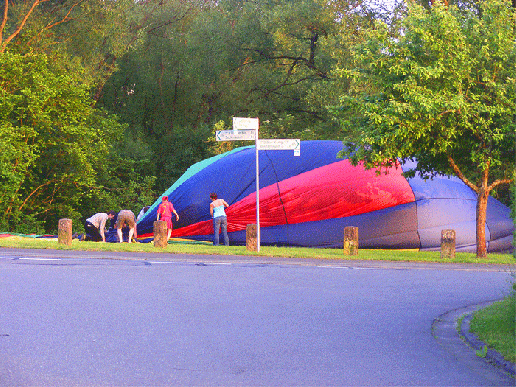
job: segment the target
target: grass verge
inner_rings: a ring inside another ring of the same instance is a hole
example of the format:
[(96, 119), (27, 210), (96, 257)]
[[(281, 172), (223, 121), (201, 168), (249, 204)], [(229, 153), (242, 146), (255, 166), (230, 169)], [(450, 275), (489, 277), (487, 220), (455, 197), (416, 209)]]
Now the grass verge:
[(222, 255), (263, 256), (290, 258), (357, 260), (398, 261), (405, 262), (423, 262), (512, 265), (516, 264), (516, 258), (509, 254), (490, 254), (486, 259), (478, 259), (474, 253), (456, 253), (455, 259), (448, 259), (444, 260), (440, 258), (440, 252), (422, 252), (414, 250), (373, 250), (361, 249), (358, 255), (352, 256), (345, 256), (342, 249), (325, 249), (265, 246), (261, 246), (260, 252), (248, 251), (245, 246), (215, 246), (207, 242), (193, 242), (179, 239), (173, 240), (163, 249), (154, 247), (153, 243), (112, 243), (84, 242), (74, 239), (71, 246), (58, 244), (56, 238), (34, 238), (18, 236), (0, 238), (0, 247), (36, 249), (47, 249), (122, 252), (166, 253), (179, 254)]
[(470, 324), (470, 331), (476, 334), (489, 348), (493, 348), (498, 352), (507, 360), (516, 364), (516, 293), (513, 291), (511, 295), (502, 300), (474, 313), (473, 317)]

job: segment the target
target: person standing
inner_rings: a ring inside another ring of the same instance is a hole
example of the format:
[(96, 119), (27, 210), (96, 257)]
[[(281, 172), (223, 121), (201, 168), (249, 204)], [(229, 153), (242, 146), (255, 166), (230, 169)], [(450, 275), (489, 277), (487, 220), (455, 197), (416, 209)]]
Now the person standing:
[(210, 214), (213, 218), (214, 234), (214, 244), (215, 246), (219, 245), (219, 231), (221, 227), (224, 239), (225, 246), (229, 246), (229, 239), (227, 231), (227, 217), (225, 213), (225, 208), (229, 207), (228, 203), (222, 199), (218, 199), (217, 193), (211, 193), (209, 198), (213, 201), (210, 204)]
[(123, 241), (123, 234), (122, 229), (126, 224), (129, 228), (128, 243), (131, 243), (133, 236), (137, 239), (136, 218), (133, 212), (129, 210), (122, 210), (118, 213), (115, 225), (119, 239), (119, 242), (122, 243)]
[(168, 197), (164, 196), (162, 199), (162, 203), (158, 206), (157, 213), (157, 220), (161, 220), (167, 222), (167, 241), (170, 239), (173, 226), (172, 221), (172, 214), (175, 214), (176, 218), (176, 221), (179, 220), (179, 216), (174, 208), (172, 203), (168, 201)]
[(105, 233), (105, 226), (108, 219), (113, 219), (117, 213), (113, 211), (109, 211), (108, 213), (97, 213), (86, 220), (84, 225), (85, 229), (85, 233), (83, 241), (88, 240), (97, 242), (98, 241), (106, 242)]

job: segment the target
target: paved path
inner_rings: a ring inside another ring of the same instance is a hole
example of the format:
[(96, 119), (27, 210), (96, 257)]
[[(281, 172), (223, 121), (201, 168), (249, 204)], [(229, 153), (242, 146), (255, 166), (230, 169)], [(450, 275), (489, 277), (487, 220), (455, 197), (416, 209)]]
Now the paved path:
[(494, 386), (515, 385), (515, 380), (475, 355), (465, 346), (456, 345), (456, 337), (435, 320), (449, 312), (502, 298), (508, 294), (513, 280), (509, 268), (496, 266), (446, 265), (351, 261), (292, 260), (254, 257), (190, 256), (163, 254), (74, 252), (53, 250), (0, 249), (0, 386), (69, 386), (73, 385), (142, 386), (183, 386), (188, 385), (243, 386)]

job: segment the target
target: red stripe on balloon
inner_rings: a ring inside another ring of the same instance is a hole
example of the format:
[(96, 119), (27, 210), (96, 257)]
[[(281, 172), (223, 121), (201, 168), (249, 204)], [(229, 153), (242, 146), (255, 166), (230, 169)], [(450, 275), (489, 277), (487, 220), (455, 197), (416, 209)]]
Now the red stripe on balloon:
[[(312, 170), (260, 189), (260, 227), (280, 225), (347, 217), (379, 210), (415, 201), (415, 197), (409, 184), (403, 176), (401, 167), (392, 167), (377, 174), (375, 170), (367, 170), (360, 164), (354, 167), (347, 159)], [(256, 195), (253, 193), (226, 209), (228, 220), (228, 232), (244, 230), (247, 224), (256, 223)], [(172, 236), (204, 235), (213, 234), (212, 220), (196, 223), (173, 231)]]

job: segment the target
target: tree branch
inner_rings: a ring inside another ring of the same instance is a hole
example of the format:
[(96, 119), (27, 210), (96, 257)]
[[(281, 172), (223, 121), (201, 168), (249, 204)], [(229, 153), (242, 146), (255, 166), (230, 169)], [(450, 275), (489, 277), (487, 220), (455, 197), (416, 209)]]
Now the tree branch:
[[(18, 35), (25, 25), (28, 19), (34, 10), (40, 3), (48, 1), (49, 0), (34, 0), (34, 1), (30, 9), (26, 14), (15, 31), (0, 45), (0, 53), (4, 52), (6, 48), (8, 43)], [(7, 12), (8, 11), (4, 10), (4, 20), (1, 22), (4, 26), (7, 20)], [(10, 0), (5, 0), (6, 4)]]
[(478, 193), (479, 190), (477, 186), (469, 181), (456, 164), (451, 156), (448, 155), (447, 157), (450, 165), (458, 177), (470, 188), (477, 193)]
[[(325, 79), (329, 78), (326, 72), (318, 68), (312, 63), (310, 59), (305, 58), (302, 56), (278, 55), (280, 56), (269, 55), (261, 50), (253, 50), (258, 54), (268, 60), (281, 60), (283, 59), (293, 61), (296, 66), (300, 61), (307, 67), (313, 70), (320, 77)], [(255, 61), (246, 61), (244, 65), (252, 64), (253, 63), (258, 63)]]
[(51, 180), (47, 181), (34, 189), (27, 197), (19, 207), (18, 209), (20, 212), (30, 198), (33, 195), (39, 190), (45, 186), (57, 181), (54, 179)]
[(3, 37), (3, 31), (7, 22), (8, 16), (8, 12), (9, 0), (5, 0), (4, 11), (1, 25), (0, 26), (0, 43), (2, 43)]
[(69, 16), (73, 9), (83, 1), (84, 0), (79, 0), (79, 1), (72, 5), (65, 16), (60, 20), (48, 24), (44, 27), (42, 29), (38, 34), (34, 36), (30, 39), (29, 44), (30, 44), (45, 31), (50, 29), (58, 25), (69, 21), (73, 19), (69, 17)]
[(514, 179), (498, 179), (500, 180), (496, 180), (488, 186), (488, 190), (490, 191), (496, 187), (503, 184), (510, 184), (514, 182), (516, 180)]
[(69, 16), (75, 7), (79, 5), (82, 1), (83, 0), (79, 0), (79, 1), (72, 5), (65, 16), (59, 21), (47, 25), (44, 29), (45, 30), (50, 29), (59, 24), (72, 20)]

